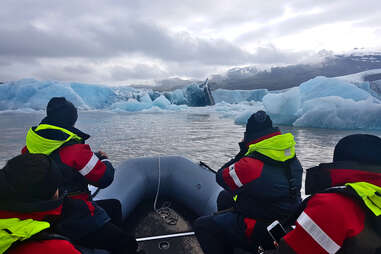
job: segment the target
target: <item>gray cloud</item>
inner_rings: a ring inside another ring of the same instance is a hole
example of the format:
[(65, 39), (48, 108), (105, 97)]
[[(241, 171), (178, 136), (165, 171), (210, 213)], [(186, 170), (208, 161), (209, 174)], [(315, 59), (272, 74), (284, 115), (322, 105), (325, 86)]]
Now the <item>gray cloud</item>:
[[(283, 52), (273, 46), (271, 40), (279, 36), (290, 35), (324, 24), (347, 21), (353, 22), (356, 26), (379, 27), (381, 22), (378, 14), (381, 4), (378, 0), (368, 0), (366, 4), (361, 4), (356, 0), (320, 0), (290, 0), (284, 3), (277, 0), (239, 0), (235, 1), (225, 0), (158, 0), (154, 1), (148, 0), (132, 1), (118, 0), (108, 1), (76, 0), (56, 1), (34, 0), (2, 0), (0, 11), (0, 66), (0, 80), (15, 78), (32, 77), (43, 79), (116, 82), (131, 79), (155, 79), (167, 76), (185, 76), (202, 78), (214, 71), (238, 65), (257, 64), (285, 64), (296, 63), (312, 53), (304, 51)], [(262, 28), (249, 30), (236, 40), (223, 33), (228, 29), (233, 31), (241, 26), (253, 22), (263, 24)], [(280, 22), (274, 22), (291, 10), (302, 14)], [(308, 14), (314, 7), (321, 10), (321, 14)], [(241, 46), (250, 44), (251, 52)]]
[(93, 71), (89, 66), (83, 65), (69, 65), (71, 66), (67, 66), (63, 67), (63, 71), (67, 72), (65, 73), (76, 74), (89, 74), (93, 73)]
[(7, 61), (0, 60), (0, 66), (8, 66), (13, 64)]
[(136, 65), (136, 66), (128, 68), (122, 66), (118, 66), (112, 67), (110, 71), (111, 75), (111, 79), (115, 81), (125, 81), (131, 79), (144, 79), (148, 77), (152, 79), (160, 79), (168, 77), (168, 72), (165, 71), (160, 69), (156, 66), (150, 66), (142, 64), (141, 64)]
[(86, 67), (84, 72), (79, 71), (84, 67), (74, 67), (68, 66), (54, 65), (48, 64), (50, 65), (44, 65), (31, 71), (31, 77), (36, 78), (40, 80), (53, 80), (69, 82), (98, 83), (103, 83), (103, 81), (107, 76), (103, 73), (98, 72), (97, 70), (91, 67)]
[[(3, 27), (0, 31), (4, 39), (0, 40), (0, 55), (6, 56), (41, 57), (49, 57), (53, 58), (70, 57), (103, 58), (116, 57), (132, 54), (137, 54), (162, 60), (177, 61), (183, 62), (197, 60), (200, 62), (210, 64), (220, 64), (225, 65), (247, 63), (249, 53), (226, 41), (222, 40), (206, 40), (192, 37), (186, 33), (171, 34), (165, 29), (153, 24), (131, 21), (122, 19), (105, 23), (106, 28), (88, 24), (82, 34), (80, 31), (69, 33), (57, 33), (57, 31), (45, 31), (39, 30), (29, 24), (17, 30), (11, 30)], [(25, 38), (29, 39), (25, 44)]]
[(381, 7), (381, 2), (377, 0), (371, 0), (366, 3), (362, 4), (355, 0), (349, 1), (324, 1), (320, 2), (314, 1), (313, 3), (308, 1), (295, 1), (289, 5), (292, 9), (300, 11), (300, 8), (305, 8), (309, 7), (311, 11), (315, 8), (319, 8), (321, 12), (309, 14), (308, 12), (279, 23), (271, 24), (246, 33), (237, 38), (237, 41), (242, 40), (250, 40), (260, 38), (269, 38), (293, 34), (322, 25), (331, 24), (341, 22), (353, 22), (354, 24), (364, 22), (370, 22), (375, 17), (379, 17), (379, 10)]

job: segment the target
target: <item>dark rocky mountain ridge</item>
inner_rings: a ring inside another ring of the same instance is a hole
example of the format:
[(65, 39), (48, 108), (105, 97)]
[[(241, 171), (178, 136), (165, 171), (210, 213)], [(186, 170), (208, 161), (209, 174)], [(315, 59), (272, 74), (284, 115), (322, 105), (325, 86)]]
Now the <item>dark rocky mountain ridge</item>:
[[(306, 81), (318, 76), (334, 77), (347, 75), (374, 69), (381, 69), (381, 53), (371, 53), (373, 54), (351, 55), (338, 55), (326, 57), (322, 62), (314, 64), (301, 64), (278, 67), (273, 67), (269, 70), (261, 71), (252, 66), (242, 68), (238, 67), (232, 68), (222, 75), (212, 75), (209, 80), (209, 85), (212, 90), (219, 88), (233, 90), (251, 90), (258, 89), (279, 90), (297, 86)], [(186, 80), (177, 78), (160, 80), (154, 86), (133, 86), (140, 88), (144, 87), (159, 91), (168, 91), (183, 88), (194, 82), (199, 83), (204, 82), (201, 80)], [(371, 81), (381, 80), (381, 73), (367, 76), (364, 80)]]

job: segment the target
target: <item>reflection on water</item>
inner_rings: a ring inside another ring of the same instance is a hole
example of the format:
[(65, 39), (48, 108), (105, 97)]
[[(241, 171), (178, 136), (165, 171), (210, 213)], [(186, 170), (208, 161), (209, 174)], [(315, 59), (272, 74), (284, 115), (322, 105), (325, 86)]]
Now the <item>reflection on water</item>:
[[(77, 127), (92, 136), (88, 142), (94, 150), (104, 150), (114, 162), (118, 163), (129, 158), (147, 156), (181, 155), (188, 158), (195, 162), (202, 160), (215, 169), (223, 164), (238, 152), (238, 143), (243, 137), (244, 127), (235, 125), (232, 118), (221, 118), (217, 113), (203, 114), (195, 114), (179, 112), (175, 113), (118, 113), (96, 112), (80, 112)], [(344, 136), (355, 133), (370, 133), (381, 136), (381, 132), (371, 131), (349, 131), (306, 128), (297, 128), (286, 126), (279, 126), (283, 132), (291, 132), (295, 136), (297, 154), (304, 168), (310, 167), (322, 162), (329, 162), (332, 157), (334, 144)], [(4, 165), (6, 160), (19, 153), (25, 142), (25, 136), (28, 128), (39, 123), (43, 115), (38, 113), (5, 113), (0, 115), (0, 130), (2, 134), (0, 138), (0, 166)]]

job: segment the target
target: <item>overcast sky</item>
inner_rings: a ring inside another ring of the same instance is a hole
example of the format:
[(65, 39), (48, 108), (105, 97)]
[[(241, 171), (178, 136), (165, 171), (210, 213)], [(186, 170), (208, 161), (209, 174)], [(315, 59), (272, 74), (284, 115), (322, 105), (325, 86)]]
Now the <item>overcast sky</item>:
[(33, 78), (41, 80), (75, 81), (87, 83), (126, 84), (156, 80), (172, 77), (204, 79), (211, 74), (220, 73), (232, 67), (252, 65), (262, 67), (316, 61), (319, 50), (326, 50), (335, 53), (349, 53), (355, 48), (367, 51), (381, 51), (381, 0), (165, 0), (0, 0), (0, 81), (16, 80), (23, 78)]

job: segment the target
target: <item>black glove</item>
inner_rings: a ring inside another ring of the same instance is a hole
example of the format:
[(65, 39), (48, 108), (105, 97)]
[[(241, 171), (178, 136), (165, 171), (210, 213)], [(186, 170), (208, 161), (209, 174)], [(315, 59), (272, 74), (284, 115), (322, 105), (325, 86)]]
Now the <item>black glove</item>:
[(103, 156), (98, 152), (93, 153), (98, 157), (99, 160), (108, 159), (108, 157), (104, 156)]
[(240, 148), (240, 150), (238, 154), (237, 153), (236, 157), (241, 157), (241, 158), (247, 153), (248, 149), (246, 142), (242, 141), (243, 142), (239, 142), (238, 144)]

